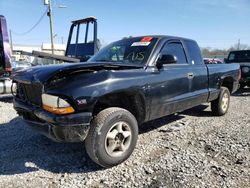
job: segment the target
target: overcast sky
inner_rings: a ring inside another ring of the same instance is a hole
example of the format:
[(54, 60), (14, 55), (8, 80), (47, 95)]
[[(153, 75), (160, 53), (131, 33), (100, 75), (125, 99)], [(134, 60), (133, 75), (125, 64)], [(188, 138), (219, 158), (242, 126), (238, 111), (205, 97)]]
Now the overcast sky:
[[(62, 36), (65, 44), (68, 34), (70, 21), (90, 16), (96, 16), (98, 19), (98, 38), (107, 43), (121, 38), (125, 36), (133, 36), (155, 34), (180, 36), (190, 38), (197, 40), (201, 47), (223, 48), (227, 48), (236, 43), (240, 39), (241, 43), (250, 45), (250, 0), (174, 0), (86, 0), (53, 0), (54, 24), (54, 32), (56, 35), (55, 39), (57, 43), (61, 42)], [(43, 0), (0, 0), (0, 13), (6, 17), (9, 29), (12, 29), (13, 43), (22, 44), (36, 44), (41, 45), (42, 42), (50, 42), (49, 23), (49, 18), (45, 16), (37, 27), (26, 35), (20, 35), (27, 31), (36, 23), (46, 10), (46, 6), (43, 4)], [(60, 4), (68, 7), (66, 8), (58, 8)]]

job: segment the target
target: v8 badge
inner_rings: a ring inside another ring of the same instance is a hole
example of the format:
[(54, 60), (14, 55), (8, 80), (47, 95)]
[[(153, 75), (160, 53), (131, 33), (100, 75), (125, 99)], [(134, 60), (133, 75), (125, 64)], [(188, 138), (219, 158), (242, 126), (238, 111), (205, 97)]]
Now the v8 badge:
[(85, 99), (80, 99), (78, 100), (77, 101), (78, 105), (83, 105), (87, 104), (87, 100)]

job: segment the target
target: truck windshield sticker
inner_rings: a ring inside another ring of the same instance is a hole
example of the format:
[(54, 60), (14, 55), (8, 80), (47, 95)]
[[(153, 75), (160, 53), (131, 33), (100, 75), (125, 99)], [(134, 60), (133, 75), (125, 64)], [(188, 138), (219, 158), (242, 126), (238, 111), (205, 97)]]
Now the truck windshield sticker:
[(150, 43), (151, 42), (135, 42), (130, 46), (148, 46)]
[(154, 38), (152, 37), (143, 37), (139, 42), (135, 42), (130, 46), (147, 46), (152, 42), (150, 41)]
[(152, 37), (143, 37), (141, 40), (141, 42), (149, 42), (154, 38)]

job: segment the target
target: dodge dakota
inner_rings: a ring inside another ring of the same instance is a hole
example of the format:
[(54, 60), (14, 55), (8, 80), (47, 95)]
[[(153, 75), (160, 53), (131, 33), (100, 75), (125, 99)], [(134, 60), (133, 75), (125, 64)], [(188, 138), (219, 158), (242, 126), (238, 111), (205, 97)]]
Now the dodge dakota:
[(85, 63), (66, 64), (41, 67), (35, 67), (19, 71), (13, 74), (13, 82), (14, 108), (29, 126), (52, 139), (61, 142), (81, 142), (85, 140), (86, 151), (92, 160), (103, 167), (112, 167), (125, 161), (132, 153), (136, 145), (138, 134), (138, 126), (145, 122), (188, 109), (203, 103), (211, 102), (211, 108), (214, 115), (221, 116), (228, 112), (230, 100), (230, 94), (237, 91), (240, 73), (238, 64), (204, 64), (200, 49), (194, 40), (177, 37), (165, 36), (144, 36), (125, 39), (109, 44)]

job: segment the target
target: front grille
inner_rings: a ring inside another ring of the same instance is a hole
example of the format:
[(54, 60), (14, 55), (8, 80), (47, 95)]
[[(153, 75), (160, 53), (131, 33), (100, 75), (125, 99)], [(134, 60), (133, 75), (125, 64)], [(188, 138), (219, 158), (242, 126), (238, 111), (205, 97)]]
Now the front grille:
[(20, 115), (26, 120), (30, 121), (34, 121), (42, 123), (44, 123), (44, 121), (36, 117), (33, 113), (27, 112), (19, 112), (19, 116)]
[(38, 84), (30, 84), (18, 83), (17, 86), (17, 97), (26, 102), (30, 104), (37, 105), (37, 106), (41, 106), (41, 102), (42, 88), (43, 88), (42, 85)]

